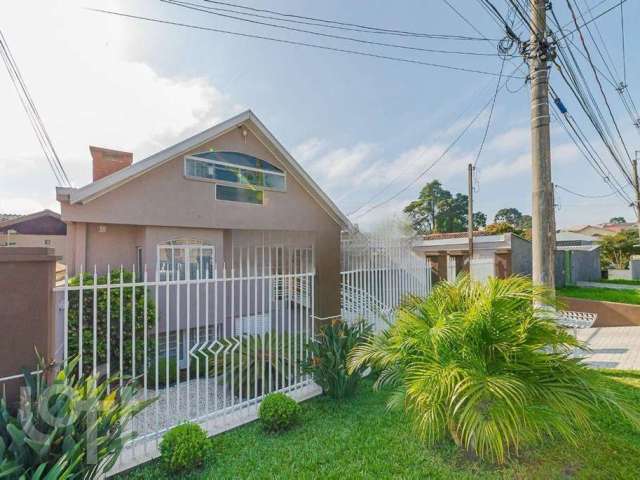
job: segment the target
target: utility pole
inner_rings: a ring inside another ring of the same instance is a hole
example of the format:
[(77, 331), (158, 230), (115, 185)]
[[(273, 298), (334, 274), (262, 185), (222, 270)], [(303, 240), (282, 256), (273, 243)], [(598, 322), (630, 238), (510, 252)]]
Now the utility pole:
[(640, 179), (638, 175), (638, 155), (640, 152), (636, 150), (635, 154), (635, 158), (632, 163), (633, 167), (633, 176), (635, 195), (636, 193), (635, 207), (636, 217), (638, 230), (640, 235)]
[(473, 257), (473, 165), (470, 163), (468, 166), (468, 239), (469, 261), (469, 273), (471, 273), (471, 265)]
[(548, 72), (547, 63), (549, 59), (550, 47), (546, 39), (546, 0), (531, 0), (532, 34), (529, 47), (529, 72), (531, 84), (531, 125), (532, 159), (532, 277), (535, 284), (544, 285), (552, 289), (554, 288), (555, 252), (554, 206), (551, 179), (550, 134), (550, 122), (548, 98)]

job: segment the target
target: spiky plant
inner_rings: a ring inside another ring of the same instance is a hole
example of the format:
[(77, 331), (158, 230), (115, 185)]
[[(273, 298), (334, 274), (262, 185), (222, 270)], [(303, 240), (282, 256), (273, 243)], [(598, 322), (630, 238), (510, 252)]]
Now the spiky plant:
[(521, 447), (549, 437), (559, 437), (574, 444), (580, 432), (592, 428), (591, 415), (599, 408), (617, 409), (639, 426), (637, 413), (622, 403), (597, 371), (589, 368), (572, 352), (586, 346), (555, 324), (550, 291), (534, 286), (528, 278), (489, 279), (484, 285), (463, 276), (453, 283), (441, 282), (427, 298), (414, 300), (398, 312), (394, 324), (386, 331), (353, 350), (349, 358), (349, 369), (356, 370), (368, 365), (382, 370), (375, 387), (392, 386), (389, 406), (404, 408), (413, 418), (418, 432), (430, 445), (448, 436), (458, 445), (485, 460), (504, 463), (511, 453), (517, 453)]
[(4, 399), (0, 400), (0, 478), (17, 479), (67, 480), (96, 478), (110, 469), (116, 461), (126, 442), (135, 435), (127, 429), (127, 422), (154, 400), (134, 401), (135, 388), (132, 382), (120, 388), (110, 386), (115, 384), (116, 377), (106, 379), (95, 376), (85, 376), (78, 378), (78, 358), (76, 357), (57, 373), (51, 381), (47, 382), (45, 376), (49, 372), (40, 360), (40, 374), (25, 373), (26, 390), (17, 416), (8, 407)]

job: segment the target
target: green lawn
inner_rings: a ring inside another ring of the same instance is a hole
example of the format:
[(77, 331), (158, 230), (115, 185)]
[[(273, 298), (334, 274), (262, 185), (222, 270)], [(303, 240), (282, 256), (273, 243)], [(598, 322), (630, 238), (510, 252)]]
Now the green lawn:
[(616, 279), (603, 279), (598, 282), (605, 283), (607, 283), (625, 285), (631, 285), (640, 287), (640, 280), (636, 280)]
[(558, 296), (563, 296), (570, 297), (593, 300), (598, 300), (623, 303), (632, 304), (640, 304), (640, 290), (625, 290), (605, 288), (570, 287), (565, 287), (557, 289)]
[[(118, 478), (155, 480), (172, 479), (269, 479), (273, 478), (296, 479), (385, 479), (390, 478), (413, 479), (593, 479), (636, 479), (640, 470), (640, 433), (619, 416), (603, 411), (593, 419), (598, 432), (583, 435), (576, 447), (555, 440), (525, 451), (508, 465), (501, 467), (485, 465), (459, 451), (449, 441), (430, 448), (416, 438), (408, 420), (401, 412), (389, 412), (385, 406), (386, 393), (373, 393), (367, 383), (356, 397), (340, 404), (325, 398), (317, 398), (303, 404), (303, 422), (292, 431), (278, 435), (265, 435), (256, 422), (212, 438), (210, 457), (202, 470), (188, 475), (172, 475), (165, 473), (157, 460)], [(623, 397), (640, 409), (640, 372), (607, 372), (608, 376)]]

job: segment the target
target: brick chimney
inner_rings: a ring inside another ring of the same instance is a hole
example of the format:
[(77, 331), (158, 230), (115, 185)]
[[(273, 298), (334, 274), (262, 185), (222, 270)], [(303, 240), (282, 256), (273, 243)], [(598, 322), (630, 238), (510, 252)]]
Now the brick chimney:
[(129, 152), (118, 151), (92, 146), (90, 146), (90, 151), (93, 161), (93, 182), (112, 174), (131, 165), (133, 154)]

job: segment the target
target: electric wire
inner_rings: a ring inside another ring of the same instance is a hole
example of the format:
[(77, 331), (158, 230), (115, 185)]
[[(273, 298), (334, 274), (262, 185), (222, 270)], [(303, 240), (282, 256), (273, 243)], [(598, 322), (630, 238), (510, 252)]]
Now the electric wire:
[(611, 192), (606, 194), (596, 195), (592, 195), (579, 193), (571, 190), (563, 186), (557, 184), (553, 185), (558, 189), (562, 190), (573, 195), (584, 198), (605, 198), (610, 197), (614, 195), (618, 192)]
[[(175, 26), (203, 31), (207, 31), (239, 37), (270, 41), (271, 42), (290, 45), (301, 46), (335, 52), (398, 62), (403, 63), (413, 64), (448, 70), (479, 74), (498, 77), (498, 73), (471, 68), (428, 62), (410, 58), (378, 54), (374, 53), (328, 46), (324, 45), (254, 34), (233, 31), (198, 25), (156, 18), (130, 14), (116, 11), (84, 7), (88, 10), (93, 12), (149, 22)], [(522, 78), (515, 75), (514, 78)]]
[[(459, 35), (439, 34), (426, 33), (370, 26), (362, 24), (351, 23), (342, 21), (325, 19), (317, 17), (305, 16), (273, 10), (251, 7), (227, 2), (211, 0), (202, 0), (208, 3), (222, 5), (260, 13), (266, 13), (286, 18), (304, 20), (324, 23), (328, 28), (332, 25), (340, 27), (352, 27), (368, 33), (377, 34), (383, 34), (424, 38), (456, 40), (481, 40), (481, 39), (468, 36)], [(271, 16), (270, 19), (275, 19)]]
[(203, 6), (189, 2), (177, 0), (159, 0), (160, 2), (180, 7), (213, 15), (254, 24), (291, 31), (340, 40), (344, 40), (363, 44), (387, 47), (415, 51), (440, 54), (480, 56), (496, 56), (496, 53), (477, 52), (427, 48), (414, 46), (372, 41), (357, 38), (314, 31), (254, 20), (221, 13), (209, 10), (210, 7)]
[(61, 186), (71, 186), (70, 180), (64, 167), (61, 162), (33, 99), (30, 94), (25, 81), (11, 52), (2, 31), (0, 31), (0, 53), (7, 69), (10, 79), (16, 90), (20, 101), (25, 111), (36, 136), (38, 142), (57, 182)]

